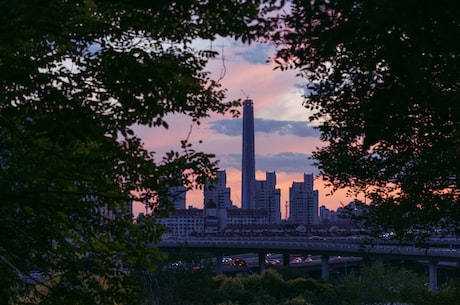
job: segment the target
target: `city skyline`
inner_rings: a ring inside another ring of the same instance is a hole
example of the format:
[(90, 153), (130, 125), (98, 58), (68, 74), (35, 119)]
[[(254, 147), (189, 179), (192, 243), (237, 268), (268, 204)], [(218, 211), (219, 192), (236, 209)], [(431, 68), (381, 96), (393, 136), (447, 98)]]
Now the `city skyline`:
[[(227, 39), (222, 39), (212, 43), (222, 55), (209, 63), (209, 71), (216, 80), (222, 76), (221, 85), (228, 89), (227, 98), (244, 100), (249, 97), (254, 103), (255, 159), (256, 180), (265, 179), (265, 171), (275, 171), (277, 176), (277, 187), (281, 189), (282, 218), (286, 217), (284, 206), (289, 197), (289, 188), (293, 181), (302, 181), (304, 173), (318, 174), (318, 170), (312, 165), (313, 161), (308, 159), (314, 149), (324, 145), (319, 138), (319, 133), (308, 121), (309, 112), (302, 105), (304, 90), (303, 80), (295, 77), (295, 72), (274, 70), (274, 64), (266, 62), (274, 48), (267, 45), (257, 44), (249, 46)], [(241, 207), (242, 117), (243, 107), (239, 107), (241, 114), (239, 118), (232, 118), (230, 114), (223, 116), (213, 115), (201, 121), (200, 125), (193, 124), (190, 119), (180, 115), (168, 116), (169, 130), (136, 128), (136, 132), (143, 140), (147, 149), (156, 152), (158, 158), (171, 149), (180, 150), (180, 140), (187, 138), (193, 144), (195, 149), (216, 154), (216, 160), (220, 160), (219, 168), (227, 172), (227, 184), (231, 189), (231, 196), (234, 205)], [(319, 190), (319, 204), (334, 210), (354, 199), (345, 197), (345, 191), (338, 192), (333, 196), (325, 196), (331, 189), (325, 189), (322, 179), (315, 179), (315, 188)], [(187, 192), (187, 206), (203, 208), (203, 192), (200, 190)], [(137, 208), (140, 212), (145, 211), (145, 207)]]

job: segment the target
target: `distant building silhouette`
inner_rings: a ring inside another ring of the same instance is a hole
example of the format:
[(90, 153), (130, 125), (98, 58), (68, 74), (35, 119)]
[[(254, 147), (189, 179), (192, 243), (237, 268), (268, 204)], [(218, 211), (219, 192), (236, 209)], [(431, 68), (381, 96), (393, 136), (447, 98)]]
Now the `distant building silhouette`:
[(175, 186), (169, 188), (169, 201), (173, 203), (175, 209), (185, 209), (186, 205), (186, 187), (184, 186)]
[(266, 180), (255, 180), (255, 196), (254, 200), (256, 209), (263, 209), (267, 211), (268, 220), (267, 224), (281, 224), (280, 198), (280, 189), (276, 189), (276, 176), (275, 172), (266, 172)]
[(132, 201), (128, 201), (124, 202), (120, 206), (113, 208), (109, 208), (108, 204), (103, 204), (101, 207), (98, 203), (97, 205), (97, 200), (94, 196), (89, 200), (93, 200), (95, 203), (95, 211), (101, 218), (101, 222), (106, 222), (110, 220), (114, 220), (117, 217), (124, 217), (129, 215), (133, 216)]
[(181, 210), (177, 210), (167, 217), (158, 219), (158, 222), (164, 225), (168, 230), (167, 234), (182, 236), (199, 233), (216, 233), (224, 231), (229, 226), (237, 227), (242, 226), (248, 226), (254, 228), (266, 226), (268, 222), (268, 212), (264, 209), (246, 209), (234, 208), (230, 209), (222, 208), (219, 209), (215, 203), (211, 201), (202, 209), (192, 208)]
[[(186, 192), (187, 190), (185, 186), (181, 185), (182, 181), (182, 173), (177, 173), (174, 178), (164, 177), (160, 178), (161, 182), (165, 184), (166, 187), (168, 187), (167, 192), (168, 193), (160, 194), (161, 200), (166, 200), (177, 210), (186, 208)], [(171, 183), (167, 182), (171, 180)]]
[(336, 223), (338, 220), (337, 212), (329, 210), (326, 206), (322, 205), (320, 208), (320, 222), (323, 223)]
[(232, 209), (228, 211), (228, 215), (227, 220), (226, 227), (231, 226), (250, 226), (254, 227), (267, 225), (268, 221), (268, 215), (267, 210), (263, 209)]
[(210, 233), (216, 233), (221, 231), (226, 228), (227, 214), (227, 208), (223, 207), (219, 207), (216, 203), (212, 201), (208, 201), (204, 207), (204, 226), (203, 231)]
[(254, 205), (255, 187), (255, 154), (254, 131), (254, 116), (253, 101), (249, 99), (245, 99), (243, 107), (242, 151), (242, 185), (241, 190), (242, 194), (241, 199), (241, 207), (244, 209), (252, 209), (256, 206)]
[(205, 222), (204, 209), (188, 208), (190, 209), (184, 209), (176, 210), (167, 217), (163, 218), (158, 218), (158, 222), (164, 225), (167, 229), (169, 234), (180, 236), (184, 236), (189, 235), (194, 232), (204, 232)]
[(289, 222), (292, 223), (302, 225), (310, 225), (319, 223), (318, 210), (318, 190), (313, 190), (313, 183), (314, 179), (313, 174), (304, 174), (304, 182), (293, 182), (289, 190), (290, 213)]
[(221, 170), (217, 172), (217, 182), (209, 182), (205, 184), (204, 191), (204, 201), (203, 203), (205, 207), (209, 202), (213, 202), (220, 208), (232, 208), (231, 193), (231, 189), (226, 186), (227, 179), (225, 170)]

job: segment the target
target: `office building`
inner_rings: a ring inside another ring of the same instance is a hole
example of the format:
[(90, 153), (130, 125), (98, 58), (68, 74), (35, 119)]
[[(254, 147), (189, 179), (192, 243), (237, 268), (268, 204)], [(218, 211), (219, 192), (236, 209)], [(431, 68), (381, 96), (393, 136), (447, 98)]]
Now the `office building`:
[(263, 209), (267, 211), (268, 220), (267, 224), (281, 224), (280, 199), (280, 189), (276, 189), (276, 176), (275, 172), (266, 172), (266, 180), (255, 180), (255, 209)]
[(195, 232), (204, 232), (205, 223), (204, 210), (200, 209), (192, 208), (190, 209), (177, 209), (167, 217), (161, 217), (157, 219), (158, 222), (166, 227), (168, 231), (168, 234), (179, 236), (185, 236)]
[(289, 204), (290, 202), (289, 211), (289, 222), (294, 224), (305, 225), (310, 225), (319, 223), (318, 210), (318, 190), (313, 190), (313, 181), (314, 179), (313, 174), (304, 174), (304, 182), (293, 182), (289, 190)]
[(231, 209), (226, 212), (228, 213), (225, 227), (231, 226), (235, 227), (242, 226), (249, 226), (254, 227), (267, 225), (268, 221), (268, 212), (264, 209)]
[(205, 184), (204, 191), (204, 207), (210, 202), (214, 202), (219, 208), (232, 208), (231, 193), (231, 189), (227, 187), (226, 182), (227, 184), (227, 179), (225, 170), (221, 170), (217, 172), (216, 182), (209, 182)]
[(338, 221), (337, 213), (334, 211), (329, 210), (326, 206), (322, 205), (319, 210), (320, 210), (320, 223), (337, 223)]
[(181, 210), (176, 210), (167, 217), (162, 218), (158, 218), (158, 222), (165, 226), (169, 235), (186, 236), (191, 234), (210, 233), (216, 233), (224, 231), (229, 226), (244, 226), (255, 227), (267, 225), (268, 221), (268, 212), (264, 209), (244, 209), (236, 208), (228, 209), (224, 208), (220, 209), (211, 201), (202, 209), (192, 208)]
[(186, 187), (184, 186), (175, 186), (169, 188), (169, 201), (173, 203), (174, 208), (178, 210), (181, 209), (185, 209), (186, 207)]

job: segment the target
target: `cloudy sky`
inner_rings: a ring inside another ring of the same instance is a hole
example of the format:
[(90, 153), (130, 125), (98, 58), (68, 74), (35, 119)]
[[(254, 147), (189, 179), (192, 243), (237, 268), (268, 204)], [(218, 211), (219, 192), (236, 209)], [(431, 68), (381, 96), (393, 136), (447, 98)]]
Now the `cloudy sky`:
[[(222, 84), (228, 91), (227, 98), (233, 99), (250, 97), (254, 103), (255, 131), (256, 179), (265, 180), (265, 171), (276, 172), (277, 180), (277, 188), (281, 189), (282, 216), (285, 217), (285, 202), (289, 200), (289, 189), (293, 181), (303, 181), (303, 173), (312, 173), (316, 175), (318, 171), (308, 158), (315, 148), (324, 145), (319, 139), (319, 133), (308, 122), (309, 112), (302, 106), (303, 80), (295, 77), (295, 72), (274, 70), (274, 65), (266, 62), (274, 50), (271, 47), (259, 44), (248, 46), (229, 39), (222, 39), (212, 43), (213, 48), (222, 55), (210, 63), (209, 70), (216, 79), (223, 75)], [(169, 118), (170, 128), (166, 130), (142, 128), (138, 130), (138, 134), (143, 139), (148, 149), (156, 152), (160, 155), (166, 151), (179, 148), (179, 141), (186, 138), (191, 129), (190, 139), (195, 149), (216, 154), (220, 168), (227, 172), (227, 186), (232, 188), (232, 200), (235, 205), (240, 206), (241, 189), (241, 178), (242, 122), (241, 118), (234, 119), (230, 116), (221, 116), (215, 115), (203, 121), (201, 125), (193, 125), (190, 119), (183, 116), (174, 116)], [(348, 202), (352, 199), (344, 197), (344, 192), (337, 193), (333, 196), (325, 196), (330, 190), (324, 188), (321, 179), (317, 179), (314, 184), (320, 195), (319, 205), (325, 205), (332, 210)], [(203, 208), (203, 199), (202, 192), (194, 191), (187, 194), (187, 205)]]

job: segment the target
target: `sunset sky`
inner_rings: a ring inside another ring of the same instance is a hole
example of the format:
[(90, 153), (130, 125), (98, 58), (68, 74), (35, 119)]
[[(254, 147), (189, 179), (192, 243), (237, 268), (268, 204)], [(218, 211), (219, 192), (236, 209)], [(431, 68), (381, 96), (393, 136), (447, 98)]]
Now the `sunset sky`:
[[(308, 158), (315, 148), (324, 145), (319, 139), (319, 133), (308, 122), (309, 113), (302, 105), (305, 80), (295, 77), (295, 71), (273, 70), (274, 64), (266, 62), (273, 52), (273, 47), (259, 44), (250, 46), (228, 39), (221, 39), (212, 43), (212, 48), (221, 54), (209, 64), (209, 70), (215, 79), (224, 74), (221, 84), (228, 89), (227, 98), (233, 99), (250, 97), (254, 103), (255, 130), (256, 180), (264, 180), (266, 171), (276, 171), (277, 187), (281, 189), (281, 203), (282, 219), (285, 215), (285, 202), (289, 200), (289, 189), (293, 181), (302, 182), (304, 173), (319, 174)], [(240, 206), (241, 184), (242, 118), (233, 119), (230, 115), (223, 116), (215, 115), (203, 121), (201, 125), (192, 125), (190, 118), (176, 115), (169, 117), (169, 130), (140, 128), (136, 132), (143, 139), (147, 149), (154, 151), (160, 156), (166, 151), (180, 148), (180, 140), (185, 139), (191, 129), (190, 139), (195, 149), (209, 153), (214, 153), (220, 161), (219, 168), (227, 172), (227, 186), (231, 188), (231, 197), (234, 205)], [(331, 196), (325, 196), (330, 191), (324, 189), (321, 179), (315, 179), (315, 189), (319, 189), (319, 206), (324, 205), (334, 210), (342, 204), (348, 203), (353, 198), (346, 198), (343, 191)], [(202, 190), (186, 193), (187, 206), (203, 207), (203, 199)], [(144, 207), (134, 207), (134, 215), (144, 211)], [(211, 42), (204, 42), (205, 46), (209, 47)]]

